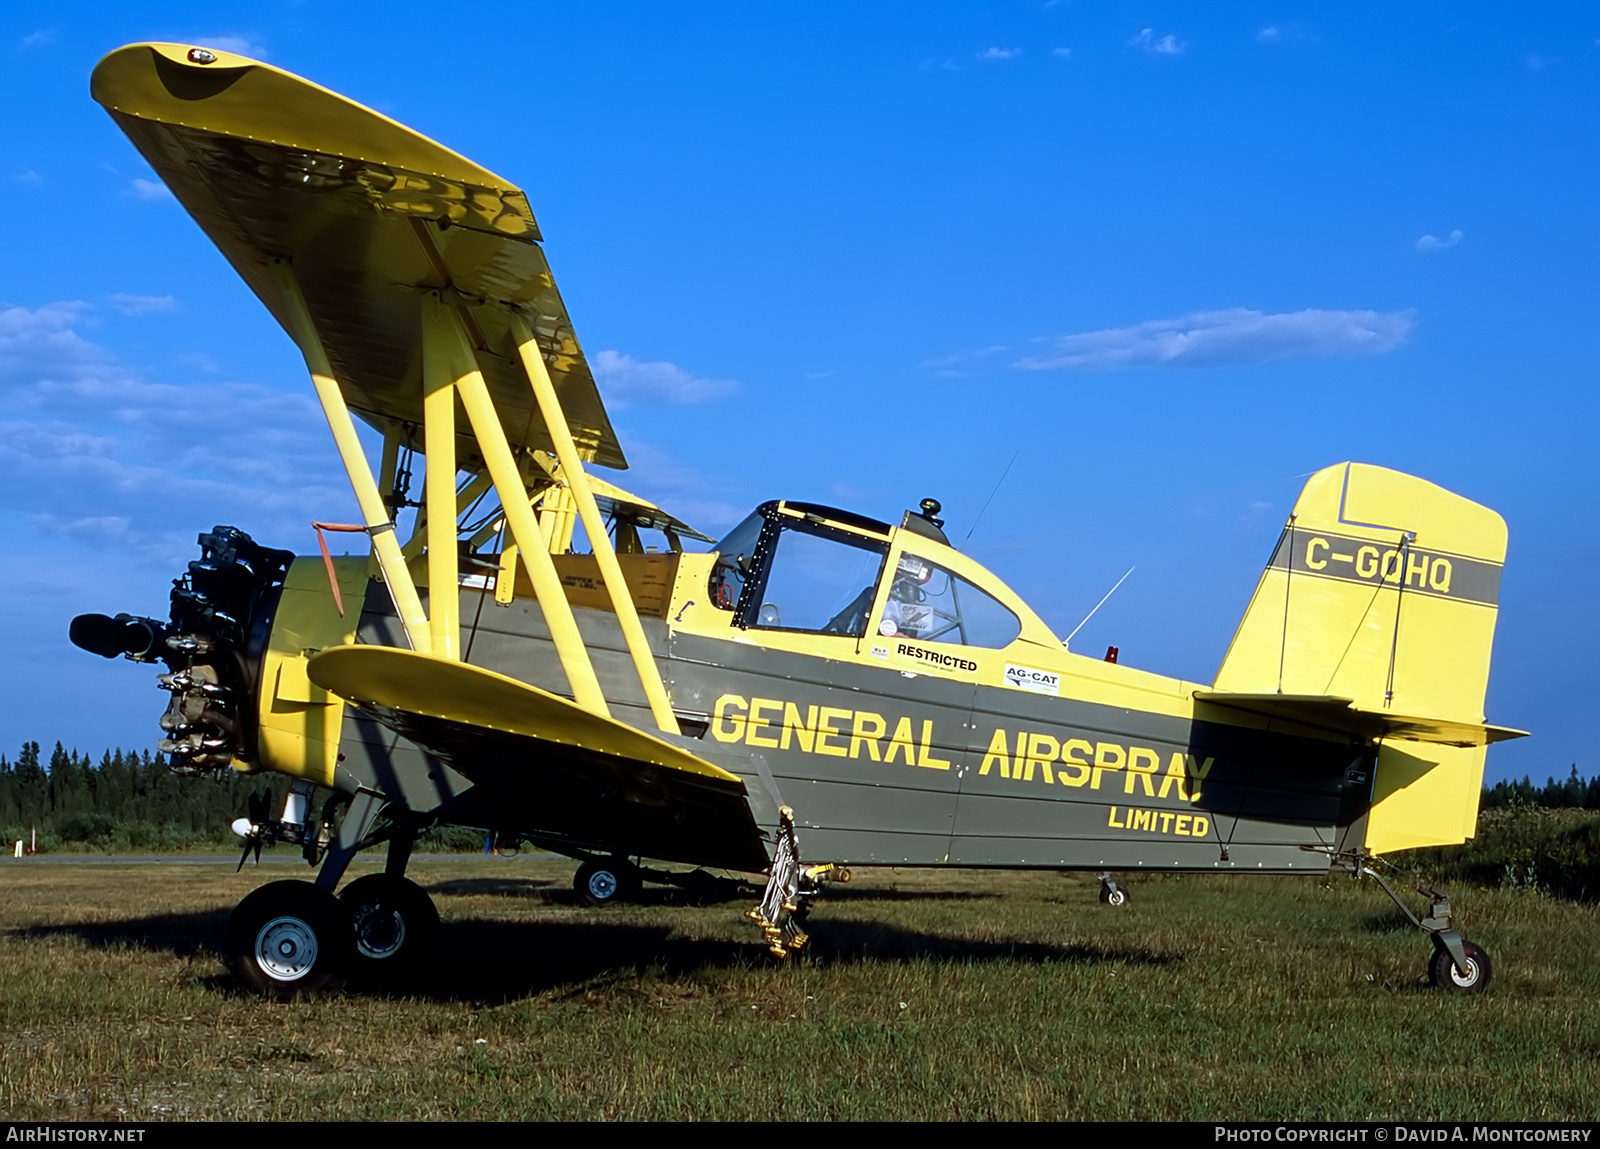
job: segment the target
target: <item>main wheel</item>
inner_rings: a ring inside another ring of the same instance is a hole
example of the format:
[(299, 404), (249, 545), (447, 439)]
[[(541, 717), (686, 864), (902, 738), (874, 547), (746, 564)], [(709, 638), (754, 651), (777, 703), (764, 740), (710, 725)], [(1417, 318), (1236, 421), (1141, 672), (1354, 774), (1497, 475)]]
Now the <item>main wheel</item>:
[(1467, 968), (1464, 972), (1458, 967), (1446, 949), (1437, 947), (1430, 963), (1429, 971), (1432, 984), (1453, 993), (1466, 994), (1481, 992), (1489, 983), (1493, 974), (1487, 953), (1473, 942), (1463, 941), (1463, 949), (1467, 962)]
[(641, 883), (636, 867), (622, 858), (612, 858), (604, 861), (589, 861), (580, 866), (573, 879), (574, 888), (581, 900), (591, 906), (600, 907), (619, 903), (636, 893)]
[(430, 897), (414, 882), (380, 873), (365, 876), (350, 883), (337, 898), (349, 918), (354, 942), (352, 973), (376, 980), (394, 980), (416, 969), (435, 949), (439, 928), (439, 915)]
[(286, 880), (270, 883), (250, 893), (236, 906), (226, 925), (224, 942), (224, 958), (240, 984), (256, 995), (281, 1001), (340, 988), (350, 960), (352, 937), (348, 917), (332, 894), (306, 881)]

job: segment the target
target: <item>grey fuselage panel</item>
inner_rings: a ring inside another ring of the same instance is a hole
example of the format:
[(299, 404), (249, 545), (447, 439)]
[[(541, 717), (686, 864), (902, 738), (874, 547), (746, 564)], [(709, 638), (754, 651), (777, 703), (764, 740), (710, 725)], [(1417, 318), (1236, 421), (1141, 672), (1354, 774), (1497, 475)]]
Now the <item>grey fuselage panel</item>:
[[(1367, 808), (1374, 748), (1364, 741), (1277, 733), (1205, 718), (1180, 718), (847, 661), (854, 644), (842, 638), (838, 660), (772, 650), (748, 642), (671, 632), (663, 619), (641, 619), (685, 729), (700, 734), (671, 740), (743, 778), (752, 826), (770, 835), (779, 805), (792, 807), (806, 860), (869, 864), (1306, 873), (1327, 869), (1339, 830)], [(472, 783), (369, 717), (349, 710), (345, 767), (411, 807), (427, 811), (447, 802), (466, 809), (499, 811), (505, 826), (557, 845), (566, 833), (575, 847), (737, 868), (730, 856), (761, 866), (753, 852), (642, 829), (636, 819), (603, 820), (542, 807), (538, 785), (506, 787), (505, 801), (462, 800)], [(462, 587), (462, 644), (467, 661), (570, 698), (570, 690), (537, 603), (522, 598), (502, 607), (487, 593)], [(615, 616), (580, 608), (574, 612), (614, 718), (657, 734)], [(404, 645), (386, 594), (375, 584), (363, 614), (359, 641)]]

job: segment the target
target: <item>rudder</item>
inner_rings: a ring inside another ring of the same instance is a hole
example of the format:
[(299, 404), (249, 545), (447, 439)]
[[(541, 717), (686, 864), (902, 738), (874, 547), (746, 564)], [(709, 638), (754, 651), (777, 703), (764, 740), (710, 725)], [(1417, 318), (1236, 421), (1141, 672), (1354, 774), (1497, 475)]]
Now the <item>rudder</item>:
[[(1481, 725), (1506, 540), (1505, 523), (1495, 512), (1418, 478), (1372, 465), (1346, 462), (1315, 473), (1302, 491), (1227, 653), (1215, 684), (1216, 691), (1350, 698), (1353, 708)], [(1364, 844), (1373, 852), (1463, 841), (1474, 833), (1485, 746), (1454, 747), (1386, 737), (1380, 752)]]

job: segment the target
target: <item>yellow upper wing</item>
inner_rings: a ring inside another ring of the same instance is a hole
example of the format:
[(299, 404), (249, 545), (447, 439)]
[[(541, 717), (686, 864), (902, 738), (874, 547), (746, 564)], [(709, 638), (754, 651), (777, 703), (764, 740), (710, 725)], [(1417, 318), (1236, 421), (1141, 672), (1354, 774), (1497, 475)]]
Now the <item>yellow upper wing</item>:
[[(494, 402), (511, 445), (552, 449), (508, 329), (509, 303), (530, 319), (577, 445), (601, 466), (627, 466), (543, 254), (536, 222), (524, 193), (509, 182), (393, 120), (289, 73), (231, 53), (173, 44), (137, 44), (118, 49), (103, 59), (93, 73), (90, 89), (270, 311), (286, 327), (287, 310), (267, 268), (274, 257), (291, 261), (349, 407), (374, 426), (388, 419), (422, 424), (420, 297), (433, 289), (464, 308)], [(478, 465), (476, 441), (463, 435), (457, 455), (467, 468)]]

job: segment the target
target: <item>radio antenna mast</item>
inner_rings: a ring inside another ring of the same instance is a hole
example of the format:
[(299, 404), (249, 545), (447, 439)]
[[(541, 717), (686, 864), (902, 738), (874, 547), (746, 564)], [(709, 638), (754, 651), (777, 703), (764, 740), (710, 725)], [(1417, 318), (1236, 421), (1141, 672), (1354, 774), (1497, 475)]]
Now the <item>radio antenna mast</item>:
[(1063, 641), (1063, 645), (1067, 646), (1071, 640), (1115, 592), (1137, 567), (1130, 567), (1128, 571), (1124, 574), (1091, 610), (1071, 633)]
[(997, 482), (989, 497), (974, 520), (968, 534), (958, 550), (963, 553), (965, 548), (983, 515), (986, 511), (1020, 453), (1020, 448), (1013, 456)]

